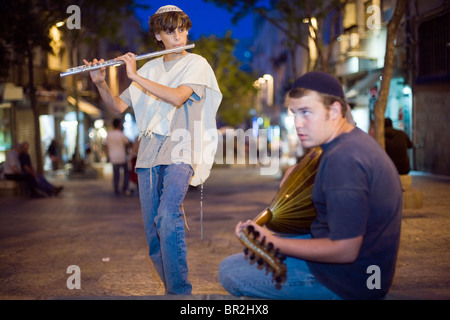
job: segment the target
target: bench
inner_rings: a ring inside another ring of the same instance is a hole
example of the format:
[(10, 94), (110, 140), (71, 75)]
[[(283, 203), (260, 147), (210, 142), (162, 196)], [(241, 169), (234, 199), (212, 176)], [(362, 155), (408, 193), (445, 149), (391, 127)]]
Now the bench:
[(0, 182), (0, 196), (17, 196), (22, 195), (23, 191), (22, 192), (22, 187), (20, 183), (16, 181), (12, 180), (1, 179)]
[(406, 174), (407, 175), (400, 175), (401, 185), (402, 183), (403, 197), (403, 208), (406, 209), (422, 208), (423, 204), (423, 197), (422, 192), (411, 187), (412, 183), (412, 178), (410, 175)]

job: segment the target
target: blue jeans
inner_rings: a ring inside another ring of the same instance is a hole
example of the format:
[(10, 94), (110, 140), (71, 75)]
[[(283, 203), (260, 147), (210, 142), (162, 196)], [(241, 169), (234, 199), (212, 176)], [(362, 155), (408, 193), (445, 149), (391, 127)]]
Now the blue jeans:
[(50, 196), (55, 188), (43, 175), (39, 174), (38, 174), (36, 179), (37, 185), (38, 188), (45, 192)]
[[(223, 259), (219, 267), (219, 280), (223, 287), (231, 294), (235, 296), (245, 296), (269, 299), (310, 300), (319, 300), (342, 299), (328, 289), (317, 280), (310, 270), (306, 262), (298, 258), (288, 257), (284, 261), (287, 267), (287, 280), (281, 284), (281, 289), (277, 289), (272, 281), (272, 277), (271, 272), (267, 274), (265, 270), (259, 270), (255, 264), (250, 265), (249, 260), (245, 258), (244, 253), (239, 253)], [(311, 237), (309, 235), (295, 236), (295, 238), (302, 238)]]
[(193, 172), (192, 166), (185, 164), (173, 164), (171, 165), (161, 165), (151, 168), (137, 168), (136, 171), (138, 175), (140, 200), (145, 230), (146, 239), (149, 246), (149, 254), (153, 264), (163, 283), (167, 294), (174, 294), (187, 295), (191, 294), (192, 286), (188, 280), (187, 251), (186, 246), (183, 213), (181, 206), (186, 195)]

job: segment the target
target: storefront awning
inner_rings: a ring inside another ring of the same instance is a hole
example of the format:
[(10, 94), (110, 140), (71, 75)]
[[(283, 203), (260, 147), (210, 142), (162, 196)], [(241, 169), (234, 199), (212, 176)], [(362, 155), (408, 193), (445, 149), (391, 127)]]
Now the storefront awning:
[[(101, 110), (89, 102), (82, 98), (79, 98), (78, 102), (78, 106), (81, 111), (93, 117), (100, 117), (102, 113)], [(68, 100), (68, 101), (71, 105), (75, 106), (76, 101), (74, 97), (70, 96), (69, 95)]]
[(356, 82), (356, 84), (348, 90), (345, 94), (346, 99), (350, 99), (354, 98), (364, 90), (376, 84), (382, 74), (382, 70), (378, 70), (371, 73), (370, 73), (360, 80)]
[(11, 83), (4, 83), (0, 84), (0, 94), (2, 97), (4, 101), (19, 101), (23, 100), (23, 88), (19, 86), (15, 86), (15, 84)]

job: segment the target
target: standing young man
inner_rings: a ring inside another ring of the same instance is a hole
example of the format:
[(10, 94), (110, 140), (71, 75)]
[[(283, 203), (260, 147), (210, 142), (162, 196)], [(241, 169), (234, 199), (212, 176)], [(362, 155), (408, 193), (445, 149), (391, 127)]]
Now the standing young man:
[[(120, 96), (113, 95), (106, 83), (104, 70), (91, 72), (91, 78), (96, 85), (105, 104), (112, 110), (119, 113), (131, 106), (134, 110), (140, 133), (140, 141), (136, 166), (139, 184), (139, 192), (147, 242), (149, 246), (149, 255), (164, 285), (166, 294), (174, 294), (187, 295), (191, 294), (192, 286), (188, 279), (187, 254), (182, 206), (189, 184), (197, 185), (205, 181), (209, 174), (213, 161), (217, 141), (214, 136), (217, 132), (215, 119), (216, 113), (222, 98), (214, 73), (207, 61), (201, 56), (189, 53), (183, 50), (149, 61), (136, 72), (135, 54), (128, 53), (116, 59), (126, 63), (127, 74), (132, 83)], [(150, 31), (159, 45), (166, 50), (186, 46), (188, 33), (192, 25), (188, 16), (178, 7), (169, 5), (159, 8), (149, 21)]]
[(231, 294), (239, 296), (244, 295), (273, 299), (381, 299), (388, 291), (392, 283), (396, 262), (400, 236), (402, 200), (402, 192), (399, 178), (395, 167), (385, 152), (374, 139), (346, 121), (346, 103), (341, 85), (336, 78), (324, 72), (310, 72), (297, 79), (289, 93), (289, 108), (294, 113), (296, 130), (303, 147), (307, 148), (321, 146), (323, 151), (311, 196), (318, 216), (311, 225), (311, 234), (306, 236), (279, 237), (250, 221), (238, 223), (235, 230), (236, 237), (250, 224), (266, 238), (266, 243), (271, 242), (286, 256), (287, 280), (278, 291), (264, 271), (258, 270), (239, 254), (231, 256), (222, 261), (219, 271), (219, 278), (222, 284)]

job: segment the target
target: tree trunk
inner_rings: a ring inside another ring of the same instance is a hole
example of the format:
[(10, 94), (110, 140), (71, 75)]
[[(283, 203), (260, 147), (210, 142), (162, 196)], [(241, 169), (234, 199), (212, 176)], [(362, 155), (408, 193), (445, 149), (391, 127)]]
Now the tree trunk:
[[(80, 122), (79, 97), (77, 85), (77, 75), (72, 76), (72, 88), (73, 96), (75, 100), (75, 109), (77, 125), (76, 130), (75, 143), (75, 147), (74, 154), (72, 158), (72, 171), (75, 173), (84, 173), (84, 162), (81, 157), (80, 150)], [(72, 51), (71, 58), (71, 65), (77, 65), (78, 54), (78, 50), (76, 49), (75, 42), (72, 42), (71, 49), (72, 47), (71, 53)]]
[(378, 99), (374, 107), (374, 137), (383, 149), (385, 149), (384, 126), (384, 116), (387, 104), (389, 93), (390, 84), (394, 67), (395, 49), (395, 41), (399, 25), (404, 14), (408, 0), (398, 0), (395, 11), (392, 18), (388, 24), (387, 29), (386, 51), (380, 91)]
[(34, 84), (33, 56), (32, 48), (28, 48), (27, 51), (28, 60), (29, 82), (29, 95), (30, 103), (33, 114), (34, 130), (35, 130), (34, 139), (34, 143), (36, 158), (36, 171), (41, 174), (43, 173), (43, 164), (41, 144), (40, 128), (39, 117), (39, 113), (36, 95), (36, 90)]

